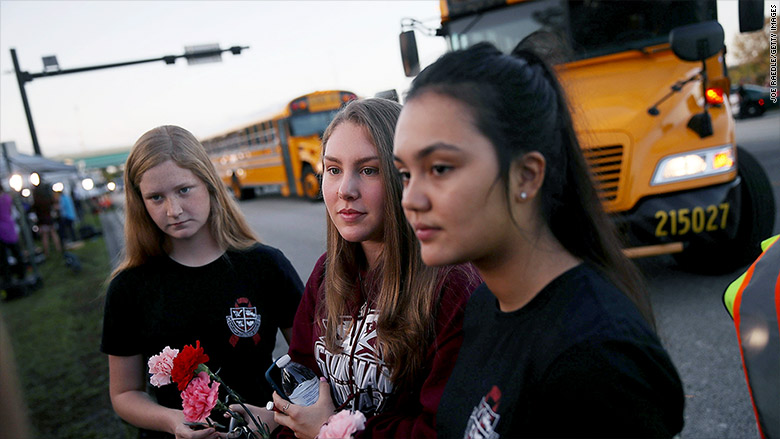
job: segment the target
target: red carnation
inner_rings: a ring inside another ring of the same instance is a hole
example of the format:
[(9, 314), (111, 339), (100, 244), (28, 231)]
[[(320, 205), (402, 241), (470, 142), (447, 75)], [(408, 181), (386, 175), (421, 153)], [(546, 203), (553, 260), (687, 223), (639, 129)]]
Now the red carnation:
[(193, 378), (196, 370), (200, 364), (205, 363), (209, 361), (209, 357), (204, 353), (204, 349), (200, 345), (199, 339), (194, 347), (190, 345), (185, 345), (181, 352), (174, 358), (171, 374), (172, 381), (176, 383), (179, 390), (184, 391), (187, 387), (189, 383)]

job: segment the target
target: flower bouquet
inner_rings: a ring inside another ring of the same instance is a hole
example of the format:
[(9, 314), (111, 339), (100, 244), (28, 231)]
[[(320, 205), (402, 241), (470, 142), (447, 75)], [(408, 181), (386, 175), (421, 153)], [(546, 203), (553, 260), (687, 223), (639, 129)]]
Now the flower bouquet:
[(356, 432), (364, 429), (366, 419), (362, 412), (358, 411), (353, 412), (349, 410), (343, 410), (331, 416), (325, 424), (323, 424), (316, 439), (351, 439)]
[[(208, 418), (214, 408), (227, 412), (235, 420), (244, 423), (244, 419), (237, 413), (229, 409), (226, 404), (232, 401), (242, 406), (255, 425), (262, 438), (266, 439), (270, 437), (270, 432), (267, 425), (253, 415), (245, 406), (240, 396), (226, 385), (220, 378), (217, 373), (212, 372), (205, 363), (210, 360), (197, 340), (195, 347), (187, 345), (180, 351), (166, 346), (160, 354), (151, 357), (148, 362), (151, 384), (158, 387), (175, 382), (181, 394), (183, 411), (187, 425), (191, 427), (206, 426), (215, 426), (224, 427)], [(228, 395), (224, 404), (219, 400), (218, 393), (220, 386), (225, 389)], [(257, 438), (256, 433), (245, 427), (236, 427), (252, 438)]]

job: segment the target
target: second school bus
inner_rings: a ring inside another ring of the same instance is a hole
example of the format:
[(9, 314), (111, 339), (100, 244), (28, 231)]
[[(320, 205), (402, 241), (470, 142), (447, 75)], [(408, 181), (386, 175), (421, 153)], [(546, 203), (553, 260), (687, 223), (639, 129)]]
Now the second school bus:
[(320, 196), (320, 184), (322, 172), (321, 157), (321, 136), (338, 110), (347, 102), (357, 97), (354, 93), (339, 90), (313, 92), (293, 99), (277, 114), (203, 140), (203, 144), (212, 160), (224, 184), (231, 189), (238, 199), (252, 198), (257, 192), (278, 192), (285, 196), (297, 196), (316, 201)]
[[(534, 50), (553, 62), (571, 105), (577, 133), (604, 206), (618, 225), (630, 256), (672, 253), (679, 264), (694, 271), (725, 272), (747, 263), (758, 255), (760, 241), (772, 234), (776, 214), (771, 185), (759, 162), (736, 144), (734, 119), (724, 95), (728, 96), (729, 84), (725, 62), (724, 32), (717, 20), (716, 0), (577, 1), (573, 0), (441, 0), (441, 27), (434, 32), (446, 38), (450, 50), (459, 50), (486, 40), (508, 54), (518, 47)], [(413, 30), (422, 23), (407, 18), (402, 22), (401, 53), (407, 76), (413, 76), (420, 70)], [(763, 28), (763, 2), (740, 0), (741, 31), (754, 31)]]

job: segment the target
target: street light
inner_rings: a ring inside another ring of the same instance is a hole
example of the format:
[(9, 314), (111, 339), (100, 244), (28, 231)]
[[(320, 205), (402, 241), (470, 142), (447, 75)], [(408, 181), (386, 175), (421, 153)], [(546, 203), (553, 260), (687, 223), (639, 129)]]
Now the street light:
[(94, 181), (90, 178), (88, 177), (83, 179), (81, 183), (84, 190), (89, 191), (93, 189), (94, 187)]
[(14, 174), (10, 177), (9, 182), (9, 186), (13, 189), (18, 192), (22, 189), (23, 185), (23, 179), (21, 175), (17, 174)]
[(38, 78), (47, 77), (117, 67), (153, 62), (163, 61), (167, 64), (174, 64), (178, 58), (186, 58), (189, 64), (221, 61), (221, 54), (228, 51), (235, 55), (239, 55), (242, 50), (250, 48), (246, 46), (235, 46), (222, 50), (217, 43), (211, 45), (189, 46), (183, 55), (170, 55), (154, 58), (93, 66), (70, 69), (61, 69), (54, 55), (43, 57), (44, 71), (37, 73), (29, 73), (20, 69), (15, 48), (10, 49), (11, 55), (30, 132), (35, 154), (41, 156), (41, 152), (36, 133), (28, 100), (25, 89), (24, 84)]

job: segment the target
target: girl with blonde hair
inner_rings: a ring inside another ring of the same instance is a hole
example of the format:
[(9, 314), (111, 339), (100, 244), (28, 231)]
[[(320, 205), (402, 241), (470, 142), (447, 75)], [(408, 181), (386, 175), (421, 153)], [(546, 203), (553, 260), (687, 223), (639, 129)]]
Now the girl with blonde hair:
[[(150, 388), (146, 366), (148, 359), (168, 346), (177, 349), (200, 342), (209, 358), (208, 366), (219, 373), (224, 382), (249, 402), (267, 401), (272, 392), (257, 369), (270, 364), (278, 329), (290, 340), (292, 321), (304, 287), (288, 259), (277, 249), (259, 243), (240, 210), (229, 195), (202, 145), (185, 129), (174, 126), (160, 126), (144, 134), (133, 147), (125, 166), (125, 231), (126, 249), (124, 259), (113, 273), (106, 298), (103, 335), (101, 349), (109, 358), (111, 400), (116, 413), (128, 422), (141, 428), (141, 437), (216, 438), (218, 433), (212, 428), (196, 431), (185, 425), (179, 393), (175, 385)], [(273, 423), (269, 412), (262, 420)]]

